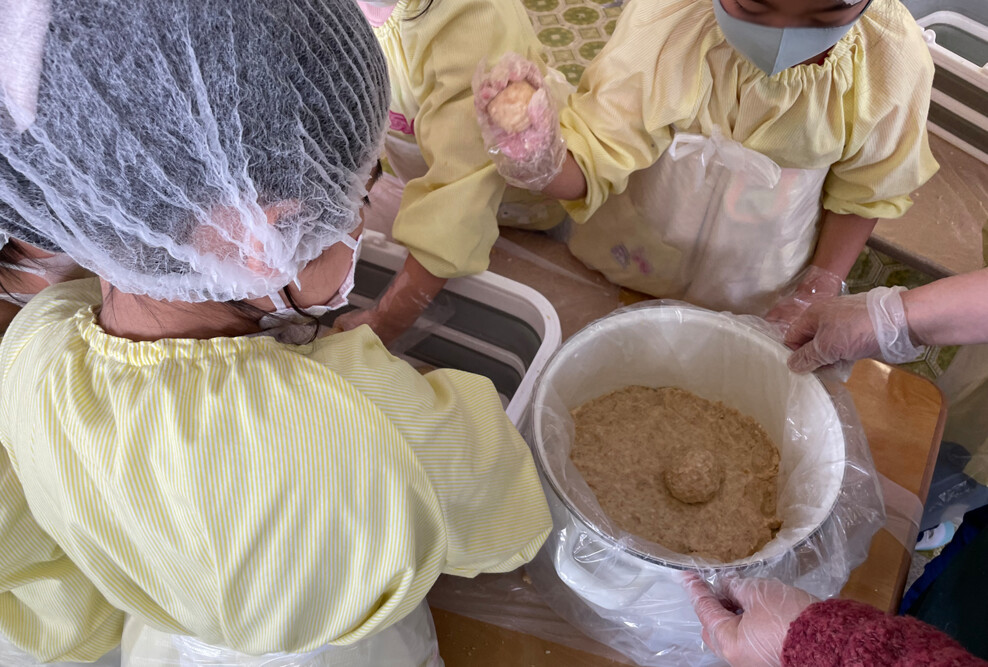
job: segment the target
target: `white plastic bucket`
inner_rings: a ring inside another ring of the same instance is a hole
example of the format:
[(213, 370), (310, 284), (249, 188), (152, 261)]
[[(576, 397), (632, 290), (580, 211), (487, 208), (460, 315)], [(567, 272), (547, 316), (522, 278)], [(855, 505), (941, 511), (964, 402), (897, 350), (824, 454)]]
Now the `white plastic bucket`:
[[(554, 530), (546, 549), (560, 580), (598, 612), (616, 618), (640, 604), (653, 627), (643, 629), (652, 645), (686, 645), (699, 634), (699, 624), (676, 575), (676, 570), (699, 569), (785, 576), (792, 568), (793, 554), (828, 520), (840, 494), (846, 463), (845, 439), (841, 419), (828, 391), (814, 375), (794, 375), (786, 365), (788, 350), (755, 325), (729, 315), (674, 304), (645, 307), (617, 313), (592, 324), (567, 341), (549, 362), (534, 391), (532, 443), (553, 510)], [(589, 400), (629, 385), (681, 387), (711, 401), (720, 401), (757, 420), (780, 450), (778, 510), (784, 524), (776, 537), (751, 557), (725, 564), (702, 562), (623, 532), (608, 520), (569, 460), (573, 429), (569, 411)], [(796, 558), (823, 559), (819, 549), (808, 548)]]

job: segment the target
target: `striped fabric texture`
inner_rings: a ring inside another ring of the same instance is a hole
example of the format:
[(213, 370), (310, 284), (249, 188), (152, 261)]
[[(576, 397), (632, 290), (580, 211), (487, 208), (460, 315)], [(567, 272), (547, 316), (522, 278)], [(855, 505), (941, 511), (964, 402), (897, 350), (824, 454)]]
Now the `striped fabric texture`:
[(440, 572), (466, 576), (513, 569), (533, 557), (551, 528), (550, 518), (529, 450), (507, 418), (492, 384), (483, 377), (444, 369), (424, 376), (388, 353), (367, 326), (304, 346), (286, 346), (266, 337), (134, 342), (107, 335), (96, 323), (94, 308), (101, 299), (95, 279), (58, 285), (37, 296), (14, 322), (0, 347), (0, 437), (9, 457), (3, 472), (0, 577), (5, 604), (0, 604), (0, 628), (32, 653), (78, 657), (109, 649), (119, 638), (119, 625), (101, 636), (90, 629), (101, 617), (120, 623), (114, 607), (143, 618), (161, 630), (186, 634), (245, 653), (305, 652), (328, 643), (350, 644), (402, 618), (420, 602)]

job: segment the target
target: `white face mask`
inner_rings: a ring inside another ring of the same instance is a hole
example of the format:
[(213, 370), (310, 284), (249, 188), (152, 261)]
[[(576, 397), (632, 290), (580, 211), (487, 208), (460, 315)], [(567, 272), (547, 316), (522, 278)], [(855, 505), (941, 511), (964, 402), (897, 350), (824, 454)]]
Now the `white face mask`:
[[(275, 310), (259, 319), (259, 327), (267, 334), (274, 335), (284, 342), (294, 342), (291, 336), (286, 334), (288, 329), (296, 328), (300, 324), (311, 325), (310, 319), (302, 316), (284, 300), (280, 292), (267, 295), (275, 305)], [(348, 305), (348, 297), (354, 286), (355, 269), (359, 258), (360, 245), (362, 240), (362, 234), (356, 239), (348, 235), (344, 236), (342, 242), (353, 251), (350, 267), (346, 277), (335, 294), (325, 303), (312, 305), (301, 309), (307, 316), (317, 318)], [(310, 333), (306, 338), (312, 338)]]
[(833, 27), (792, 27), (780, 28), (760, 25), (733, 17), (723, 8), (722, 0), (712, 0), (716, 20), (730, 45), (756, 66), (770, 76), (797, 65), (829, 50), (850, 30), (867, 8), (863, 9), (856, 19), (845, 25)]

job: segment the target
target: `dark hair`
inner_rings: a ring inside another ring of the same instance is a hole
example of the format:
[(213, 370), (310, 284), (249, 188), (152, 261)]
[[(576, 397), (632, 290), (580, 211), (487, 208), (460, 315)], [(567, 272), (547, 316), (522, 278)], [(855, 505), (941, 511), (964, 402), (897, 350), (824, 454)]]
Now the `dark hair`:
[(5, 278), (11, 277), (12, 271), (8, 265), (15, 265), (25, 260), (26, 256), (15, 243), (11, 241), (7, 241), (0, 249), (0, 290), (13, 299), (13, 294), (4, 283)]
[[(230, 193), (255, 191), (262, 203), (286, 200), (299, 201), (303, 211), (276, 224), (310, 229), (340, 217), (340, 195), (352, 189), (351, 179), (378, 151), (388, 103), (387, 65), (371, 30), (350, 0), (159, 0), (133, 3), (98, 0), (67, 0), (53, 4), (38, 98), (37, 132), (16, 133), (6, 115), (0, 111), (0, 148), (10, 151), (11, 159), (0, 165), (0, 190), (11, 205), (0, 211), (0, 227), (17, 228), (43, 218), (56, 222), (53, 243), (84, 228), (94, 240), (93, 256), (109, 256), (124, 267), (155, 267), (155, 273), (192, 273), (198, 270), (184, 258), (175, 257), (168, 242), (151, 244), (117, 219), (141, 221), (181, 243), (200, 227), (194, 213), (231, 200)], [(59, 150), (53, 158), (33, 137), (43, 136)], [(76, 192), (66, 183), (90, 184), (90, 191)], [(216, 154), (226, 160), (222, 173), (217, 173)], [(45, 247), (18, 230), (17, 238)], [(59, 203), (49, 208), (46, 198)]]
[(431, 7), (435, 0), (425, 0), (424, 5), (416, 15), (407, 18), (406, 20), (411, 21), (421, 18)]

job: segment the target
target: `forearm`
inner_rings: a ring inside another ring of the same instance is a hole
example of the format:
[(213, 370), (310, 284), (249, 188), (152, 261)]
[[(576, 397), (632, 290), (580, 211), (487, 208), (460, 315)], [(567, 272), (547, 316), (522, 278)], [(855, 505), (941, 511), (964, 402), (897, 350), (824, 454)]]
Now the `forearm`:
[(956, 345), (988, 343), (988, 268), (974, 272), (943, 279), (905, 292), (902, 296), (911, 337), (916, 344), (939, 345)]
[(587, 183), (584, 175), (572, 154), (568, 152), (560, 174), (541, 192), (550, 197), (561, 200), (577, 200), (585, 198), (587, 193)]
[(862, 251), (876, 224), (878, 219), (869, 219), (851, 214), (838, 214), (825, 210), (819, 238), (811, 264), (845, 279)]
[(402, 268), (392, 281), (376, 307), (377, 310), (387, 315), (389, 321), (403, 329), (410, 327), (427, 308), (446, 284), (447, 279), (434, 276), (410, 254), (409, 254)]

